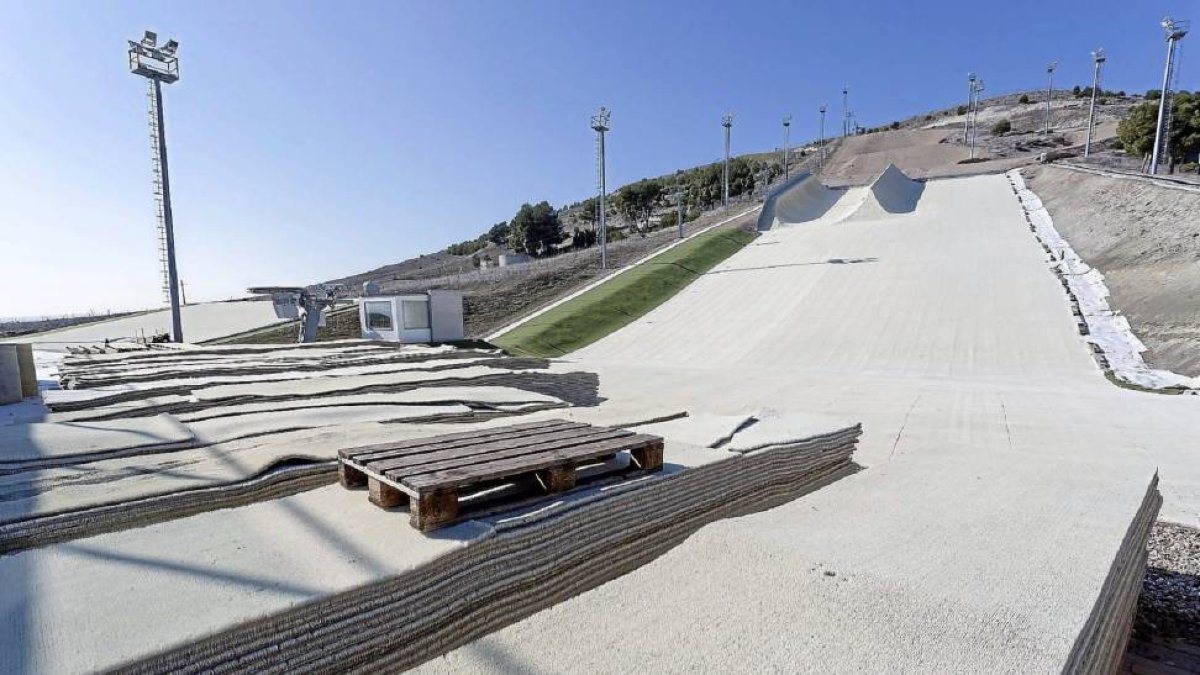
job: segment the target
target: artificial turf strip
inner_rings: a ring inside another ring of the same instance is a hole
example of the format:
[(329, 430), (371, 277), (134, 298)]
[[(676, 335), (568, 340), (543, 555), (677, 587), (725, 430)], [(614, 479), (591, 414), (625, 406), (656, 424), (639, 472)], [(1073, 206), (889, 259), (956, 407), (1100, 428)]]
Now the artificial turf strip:
[(737, 229), (722, 229), (704, 233), (657, 256), (597, 287), (554, 308), (494, 340), (494, 344), (512, 353), (543, 357), (561, 356), (588, 345), (634, 321), (664, 302), (712, 268), (739, 250), (755, 238), (756, 234)]

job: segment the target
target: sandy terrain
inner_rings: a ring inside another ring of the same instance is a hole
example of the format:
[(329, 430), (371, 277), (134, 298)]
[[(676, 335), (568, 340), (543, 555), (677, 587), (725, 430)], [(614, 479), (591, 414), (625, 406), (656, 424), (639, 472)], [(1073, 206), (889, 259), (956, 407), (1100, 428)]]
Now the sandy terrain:
[(1111, 293), (1110, 304), (1128, 318), (1138, 336), (1148, 348), (1145, 358), (1151, 366), (1200, 377), (1200, 192), (1161, 187), (1142, 180), (1101, 176), (1045, 165), (1026, 170), (1028, 185), (1042, 198), (1057, 227), (1080, 256), (1103, 273)]
[[(831, 158), (821, 178), (830, 186), (862, 185), (868, 183), (892, 162), (912, 178), (946, 177), (998, 172), (1035, 162), (1040, 154), (1049, 150), (1079, 148), (1085, 141), (1088, 110), (1088, 99), (1075, 99), (1066, 92), (1056, 92), (1051, 111), (1052, 134), (1041, 134), (1045, 124), (1044, 107), (1035, 95), (1031, 104), (1018, 104), (1016, 95), (982, 101), (977, 118), (975, 157), (982, 161), (965, 162), (971, 154), (964, 140), (965, 115), (947, 114), (913, 118), (905, 122), (900, 129), (863, 134), (845, 140)], [(1116, 136), (1116, 122), (1132, 103), (1132, 99), (1115, 100), (1097, 108), (1097, 126), (1093, 139), (1098, 142)], [(1005, 118), (1012, 124), (1012, 131), (997, 136), (991, 133), (992, 125)]]

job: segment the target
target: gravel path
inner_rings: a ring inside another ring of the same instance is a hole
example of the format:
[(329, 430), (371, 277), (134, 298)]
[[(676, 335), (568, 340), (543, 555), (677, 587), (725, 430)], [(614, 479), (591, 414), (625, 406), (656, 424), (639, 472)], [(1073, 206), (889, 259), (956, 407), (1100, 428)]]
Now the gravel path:
[(1138, 639), (1179, 639), (1196, 646), (1200, 646), (1200, 530), (1170, 523), (1160, 522), (1155, 525), (1148, 545), (1149, 555), (1148, 566), (1139, 600), (1133, 635)]

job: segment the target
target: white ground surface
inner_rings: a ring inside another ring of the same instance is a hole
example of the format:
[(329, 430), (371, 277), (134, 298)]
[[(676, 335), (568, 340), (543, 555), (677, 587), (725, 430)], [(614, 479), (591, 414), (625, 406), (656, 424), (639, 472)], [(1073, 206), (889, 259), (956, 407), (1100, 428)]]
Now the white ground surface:
[[(181, 317), (185, 339), (189, 342), (194, 343), (226, 336), (279, 322), (274, 313), (271, 302), (254, 302), (195, 303), (182, 308)], [(7, 340), (19, 342), (33, 342), (38, 350), (64, 351), (67, 345), (101, 343), (106, 339), (125, 339), (171, 332), (171, 319), (170, 310), (161, 310), (138, 315), (99, 322)]]
[(1200, 525), (1200, 397), (1155, 395), (1117, 389), (1103, 378), (1076, 331), (1066, 298), (1027, 227), (1004, 175), (928, 182), (915, 212), (874, 220), (836, 222), (837, 205), (816, 222), (773, 230), (636, 323), (573, 355), (578, 364), (601, 373), (602, 395), (625, 401), (664, 401), (732, 416), (765, 406), (862, 419), (865, 434), (855, 457), (867, 470), (778, 509), (709, 526), (663, 558), (632, 573), (425, 665), (428, 672), (688, 672), (705, 671), (874, 672), (1059, 672), (1098, 598), (1102, 584), (1156, 469), (1161, 469), (1165, 519)]
[[(0, 673), (79, 673), (106, 669), (245, 621), (282, 611), (294, 605), (398, 574), (487, 535), (496, 525), (559, 509), (572, 502), (589, 499), (609, 488), (585, 489), (523, 509), (449, 527), (427, 536), (408, 527), (406, 514), (381, 510), (368, 502), (365, 493), (331, 486), (244, 507), (210, 512), (178, 520), (0, 556), (0, 579), (14, 580), (0, 589)], [(640, 479), (651, 481), (688, 468), (736, 458), (735, 453), (667, 440), (665, 472)], [(790, 416), (779, 423), (765, 414), (755, 439), (786, 443), (799, 429), (826, 434), (838, 427), (823, 417)], [(723, 421), (702, 416), (673, 430), (706, 446), (727, 432)], [(369, 434), (357, 435), (350, 424), (340, 431), (349, 443), (383, 440)], [(622, 416), (627, 410), (588, 409), (594, 421), (613, 423), (609, 411)], [(561, 417), (552, 410), (537, 417)]]

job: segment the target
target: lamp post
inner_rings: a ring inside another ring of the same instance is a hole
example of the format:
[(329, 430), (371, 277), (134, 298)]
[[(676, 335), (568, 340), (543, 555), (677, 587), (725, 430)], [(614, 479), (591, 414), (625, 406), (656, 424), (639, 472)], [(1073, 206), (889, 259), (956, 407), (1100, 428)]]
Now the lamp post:
[(968, 72), (968, 110), (964, 120), (964, 144), (968, 144), (970, 131), (971, 119), (974, 101), (976, 74), (972, 72)]
[(1049, 134), (1051, 131), (1051, 114), (1053, 75), (1057, 65), (1057, 61), (1052, 61), (1047, 66), (1047, 74), (1048, 80), (1045, 113), (1045, 129), (1044, 133)]
[(820, 119), (820, 135), (819, 148), (820, 152), (819, 167), (823, 171), (826, 157), (825, 148), (825, 120), (827, 109), (827, 105), (822, 105), (819, 107)]
[(1167, 16), (1161, 23), (1166, 36), (1167, 46), (1167, 55), (1156, 127), (1155, 142), (1151, 158), (1150, 173), (1156, 175), (1160, 158), (1160, 148), (1162, 157), (1169, 157), (1170, 137), (1169, 139), (1170, 113), (1169, 101), (1172, 78), (1174, 74), (1174, 65), (1175, 55), (1178, 43), (1187, 33), (1189, 29), (1189, 22), (1185, 20), (1174, 20)]
[(605, 136), (609, 128), (610, 113), (603, 105), (591, 119), (591, 128), (597, 132), (597, 160), (599, 203), (599, 241), (601, 253), (601, 269), (607, 269), (607, 254), (606, 249), (607, 237), (606, 214), (606, 171)]
[(733, 122), (734, 113), (728, 113), (722, 116), (722, 125), (724, 129), (724, 158), (722, 184), (722, 206), (727, 207), (729, 203), (729, 173), (730, 153), (731, 129)]
[(1104, 50), (1101, 48), (1092, 52), (1092, 56), (1094, 64), (1094, 73), (1093, 82), (1090, 100), (1088, 125), (1085, 143), (1084, 154), (1085, 159), (1090, 155), (1090, 148), (1092, 141), (1095, 123), (1095, 109), (1100, 83), (1102, 66), (1106, 59)]
[(171, 39), (161, 46), (157, 46), (157, 34), (146, 30), (140, 41), (129, 41), (128, 57), (131, 73), (147, 78), (149, 84), (150, 118), (153, 181), (159, 232), (160, 256), (163, 266), (163, 289), (170, 305), (172, 324), (172, 340), (183, 343), (180, 296), (175, 250), (168, 161), (162, 98), (162, 84), (171, 84), (179, 80), (178, 41)]
[(791, 116), (785, 116), (782, 121), (784, 132), (783, 164), (785, 181), (790, 177), (790, 134)]

